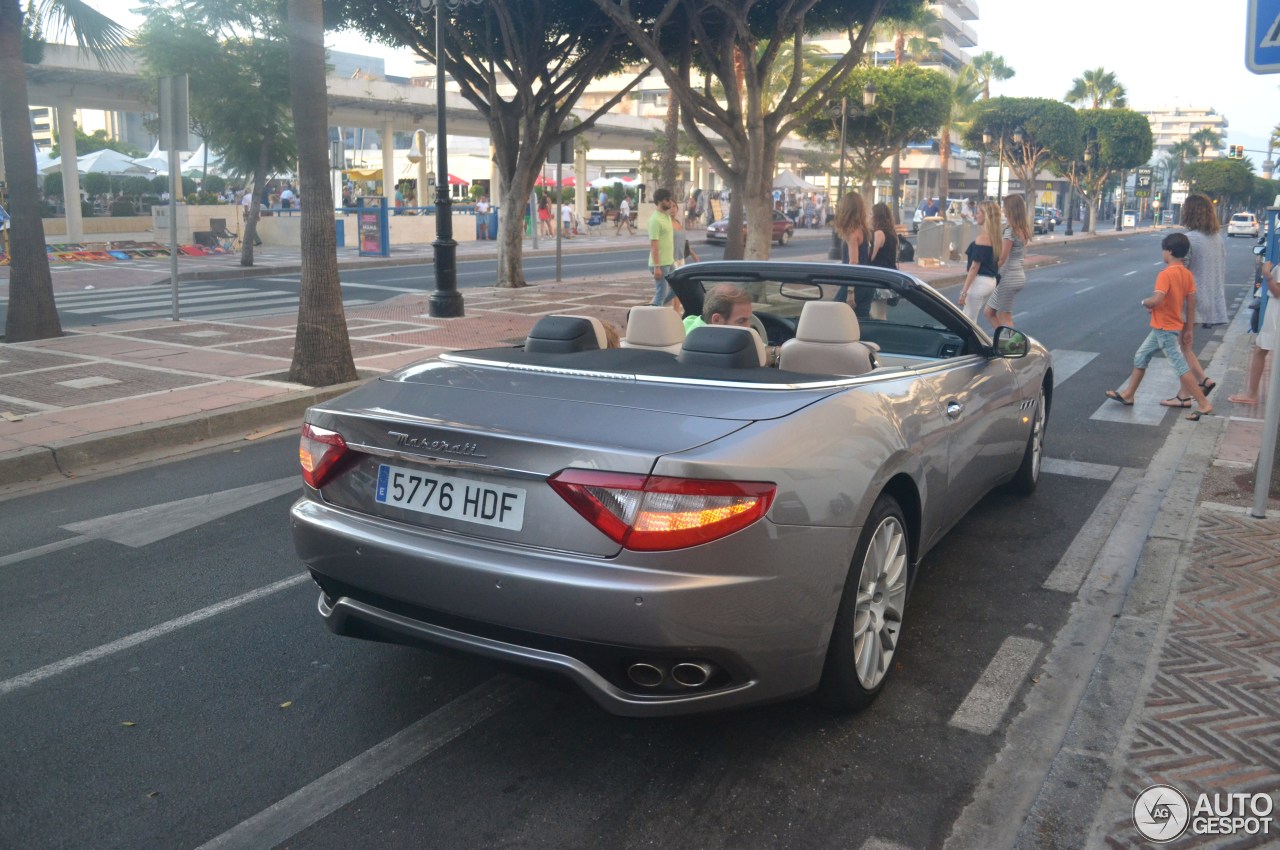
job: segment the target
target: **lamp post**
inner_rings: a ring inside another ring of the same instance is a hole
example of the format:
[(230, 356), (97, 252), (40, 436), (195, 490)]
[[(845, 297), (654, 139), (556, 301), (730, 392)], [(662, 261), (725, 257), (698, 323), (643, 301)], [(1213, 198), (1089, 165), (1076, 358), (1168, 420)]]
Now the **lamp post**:
[[(444, 4), (455, 7), (463, 3), (478, 3), (484, 0), (420, 0), (423, 10), (435, 9), (435, 54), (437, 70), (437, 144), (436, 238), (433, 243), (434, 255), (435, 287), (429, 298), (429, 316), (440, 318), (462, 317), (464, 313), (463, 297), (457, 288), (456, 242), (453, 238), (450, 188), (448, 179), (444, 39)], [(420, 175), (426, 165), (420, 165)]]
[[(854, 107), (851, 113), (847, 96), (842, 96), (839, 113), (840, 121), (840, 155), (837, 194), (837, 208), (843, 195), (845, 178), (846, 140), (846, 128), (848, 115), (867, 116), (876, 103), (877, 90), (873, 82), (868, 82), (863, 90), (863, 104), (861, 109)], [(839, 260), (843, 257), (842, 245), (843, 241), (839, 233), (833, 227), (832, 243), (829, 253), (829, 259)]]

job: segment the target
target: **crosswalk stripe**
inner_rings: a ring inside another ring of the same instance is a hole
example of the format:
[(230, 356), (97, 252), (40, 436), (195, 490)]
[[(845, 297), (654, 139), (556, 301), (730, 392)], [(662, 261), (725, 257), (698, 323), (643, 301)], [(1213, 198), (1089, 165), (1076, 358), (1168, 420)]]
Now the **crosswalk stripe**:
[(1051, 351), (1053, 364), (1055, 388), (1062, 385), (1069, 378), (1098, 356), (1098, 352), (1090, 352), (1056, 349)]
[[(1171, 365), (1162, 355), (1152, 360), (1131, 406), (1126, 406), (1106, 398), (1090, 418), (1095, 420), (1153, 426), (1159, 426), (1171, 408), (1164, 407), (1158, 402), (1179, 392), (1179, 381)], [(1120, 381), (1117, 386), (1122, 386), (1124, 382)]]

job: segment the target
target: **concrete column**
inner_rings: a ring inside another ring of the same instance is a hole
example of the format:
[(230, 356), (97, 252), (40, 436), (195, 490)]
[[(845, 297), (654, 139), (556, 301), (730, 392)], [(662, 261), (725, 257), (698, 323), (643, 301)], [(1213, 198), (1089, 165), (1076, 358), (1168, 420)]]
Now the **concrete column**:
[(76, 128), (74, 119), (75, 107), (66, 101), (57, 105), (57, 110), (64, 196), (66, 203), (66, 225), (67, 229), (66, 242), (75, 243), (83, 241), (83, 225), (80, 201), (80, 185), (77, 168)]
[(382, 168), (383, 173), (382, 190), (383, 196), (387, 198), (389, 207), (394, 207), (395, 185), (396, 181), (394, 151), (394, 128), (392, 123), (389, 121), (384, 124), (382, 131), (382, 157), (383, 161)]
[(586, 227), (588, 198), (590, 190), (586, 177), (587, 171), (587, 158), (585, 150), (575, 150), (574, 161), (575, 190), (574, 201), (574, 212), (580, 227)]
[(491, 142), (489, 146), (489, 161), (490, 167), (489, 171), (490, 187), (489, 193), (491, 206), (498, 206), (501, 202), (502, 188), (500, 184), (499, 174), (496, 164), (496, 146)]

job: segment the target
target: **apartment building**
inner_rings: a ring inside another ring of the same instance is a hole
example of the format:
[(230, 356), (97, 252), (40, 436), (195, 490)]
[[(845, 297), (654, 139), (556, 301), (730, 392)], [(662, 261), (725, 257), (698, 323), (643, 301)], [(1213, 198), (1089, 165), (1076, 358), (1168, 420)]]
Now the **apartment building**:
[[(1150, 110), (1137, 109), (1150, 121), (1153, 138), (1154, 156), (1158, 158), (1169, 151), (1172, 146), (1180, 141), (1188, 139), (1198, 131), (1207, 128), (1214, 130), (1225, 141), (1229, 124), (1225, 117), (1212, 108), (1186, 107), (1170, 107)], [(1223, 155), (1221, 150), (1209, 149), (1206, 153), (1206, 158), (1215, 158)]]

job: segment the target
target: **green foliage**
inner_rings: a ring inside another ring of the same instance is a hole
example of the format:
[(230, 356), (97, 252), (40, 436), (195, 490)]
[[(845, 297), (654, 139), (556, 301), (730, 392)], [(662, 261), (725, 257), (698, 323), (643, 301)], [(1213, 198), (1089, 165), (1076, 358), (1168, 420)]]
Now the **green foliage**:
[(1247, 203), (1248, 206), (1256, 209), (1273, 205), (1276, 198), (1280, 193), (1280, 181), (1265, 178), (1254, 175), (1251, 194)]
[(990, 86), (992, 82), (1006, 80), (1012, 78), (1017, 73), (1006, 62), (1004, 58), (988, 50), (975, 57), (970, 65), (974, 70), (984, 100), (990, 100)]
[(126, 177), (120, 184), (121, 191), (127, 196), (136, 198), (146, 194), (151, 190), (151, 180), (145, 177), (140, 176)]
[(111, 192), (112, 186), (112, 180), (107, 174), (99, 173), (89, 173), (83, 175), (80, 181), (81, 187), (88, 195), (93, 196), (105, 194)]
[(282, 39), (278, 5), (262, 0), (251, 2), (166, 3), (154, 0), (141, 7), (147, 18), (136, 39), (149, 76), (189, 75), (189, 105), (193, 123), (200, 126), (210, 149), (221, 155), (225, 166), (240, 176), (257, 175), (264, 163), (268, 172), (289, 171), (296, 156), (290, 113), (287, 46)]
[(1213, 159), (1188, 164), (1184, 170), (1184, 177), (1191, 182), (1193, 191), (1202, 192), (1220, 201), (1242, 201), (1253, 195), (1254, 183), (1253, 164), (1248, 160)]
[(221, 193), (227, 188), (227, 181), (224, 177), (214, 174), (210, 174), (205, 178), (203, 187), (205, 191), (213, 193)]
[[(77, 126), (75, 128), (77, 156), (81, 156), (101, 150), (108, 149), (114, 150), (132, 158), (138, 158), (144, 156), (143, 152), (134, 147), (109, 138), (105, 130), (98, 130), (91, 134), (86, 134)], [(61, 157), (60, 133), (54, 132), (54, 144), (50, 149), (49, 156), (54, 157)]]
[(63, 178), (61, 172), (54, 172), (44, 176), (43, 183), (43, 193), (45, 197), (61, 197), (63, 194)]
[(109, 212), (110, 216), (115, 217), (132, 216), (136, 214), (136, 209), (132, 201), (124, 198), (120, 198), (112, 201)]
[[(952, 83), (945, 73), (912, 65), (878, 67), (860, 66), (852, 71), (841, 91), (849, 100), (849, 114), (846, 120), (845, 139), (854, 161), (852, 172), (867, 186), (880, 173), (883, 160), (912, 140), (931, 139), (948, 120), (951, 109)], [(804, 137), (838, 147), (840, 143), (840, 120), (838, 105), (811, 119), (800, 131)], [(865, 112), (862, 107), (864, 90), (868, 83), (874, 84), (877, 92), (875, 105)]]
[(1127, 93), (1125, 88), (1118, 80), (1114, 72), (1107, 71), (1102, 67), (1084, 71), (1083, 76), (1075, 78), (1064, 98), (1067, 103), (1076, 104), (1086, 104), (1094, 109), (1110, 106), (1120, 108), (1127, 106)]

